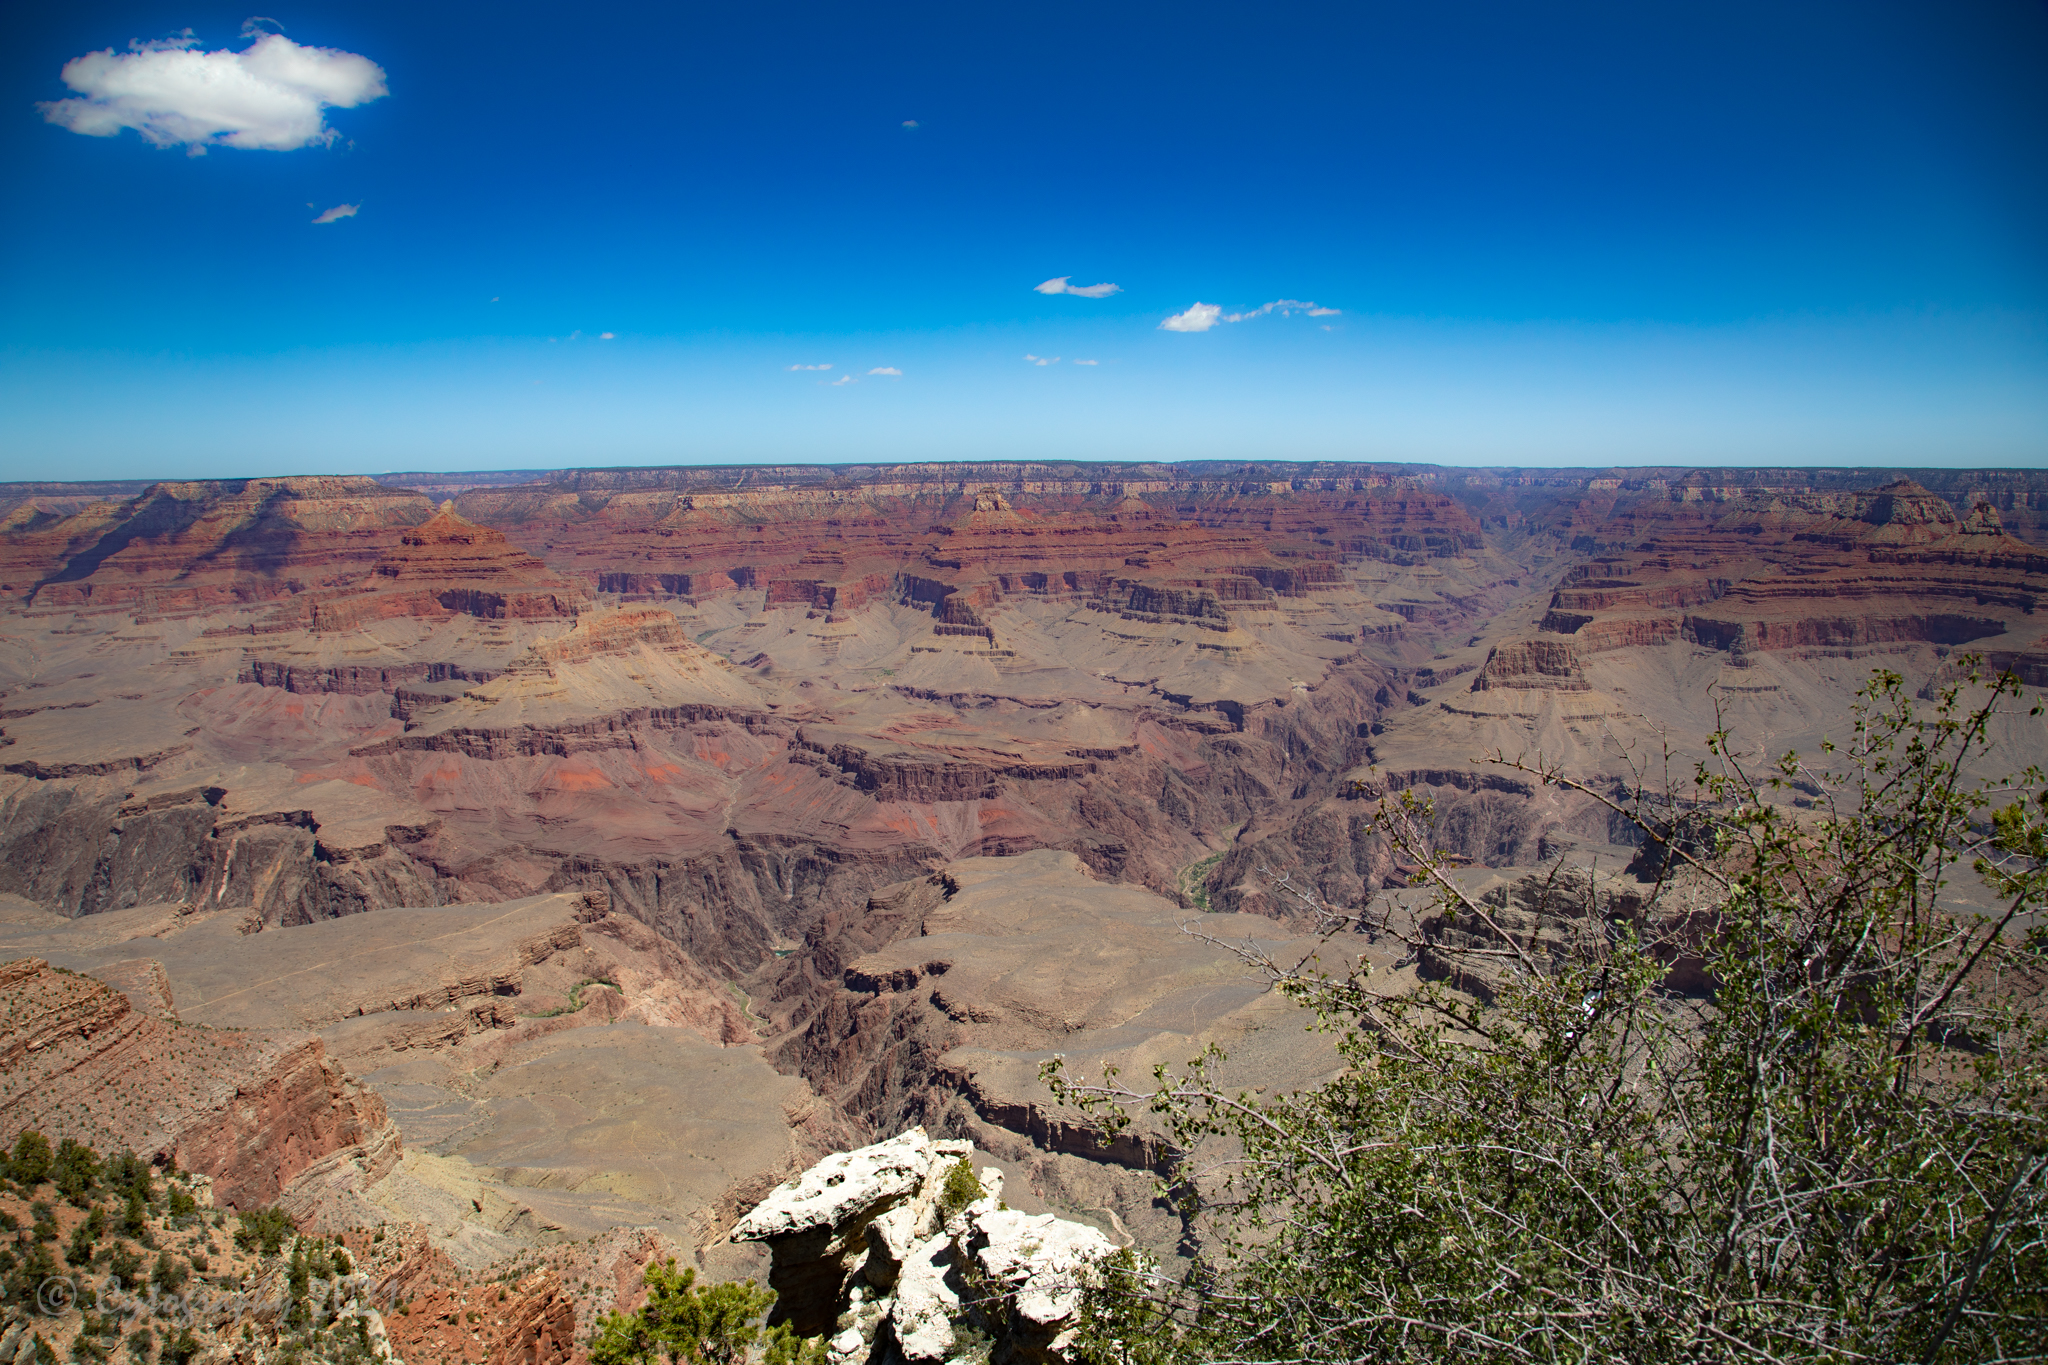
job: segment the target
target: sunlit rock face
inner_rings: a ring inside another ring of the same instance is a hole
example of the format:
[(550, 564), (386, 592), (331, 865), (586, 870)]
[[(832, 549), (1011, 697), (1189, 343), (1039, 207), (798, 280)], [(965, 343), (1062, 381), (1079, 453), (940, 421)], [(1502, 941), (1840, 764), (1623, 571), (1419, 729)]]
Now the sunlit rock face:
[(206, 1029), (183, 1024), (160, 965), (149, 959), (122, 964), (128, 993), (96, 978), (54, 968), (40, 958), (0, 963), (0, 997), (7, 1025), (0, 1032), (0, 1067), (9, 1078), (0, 1102), (0, 1128), (11, 1135), (32, 1128), (55, 1142), (68, 1137), (107, 1154), (128, 1150), (211, 1178), (217, 1202), (244, 1209), (283, 1201), (316, 1221), (338, 1201), (348, 1201), (393, 1169), (401, 1142), (379, 1095), (361, 1086), (329, 1058), (320, 1039), (307, 1033)]
[(772, 1252), (770, 1283), (779, 1293), (773, 1317), (808, 1335), (828, 1335), (834, 1361), (944, 1361), (955, 1357), (969, 1332), (994, 1337), (998, 1357), (1061, 1365), (1073, 1340), (1071, 1325), (1092, 1268), (1117, 1248), (1097, 1229), (1047, 1214), (1025, 1214), (1001, 1203), (1002, 1174), (995, 1168), (961, 1171), (972, 1143), (929, 1139), (921, 1127), (884, 1142), (829, 1157), (774, 1192), (738, 1224), (733, 1240), (767, 1242)]

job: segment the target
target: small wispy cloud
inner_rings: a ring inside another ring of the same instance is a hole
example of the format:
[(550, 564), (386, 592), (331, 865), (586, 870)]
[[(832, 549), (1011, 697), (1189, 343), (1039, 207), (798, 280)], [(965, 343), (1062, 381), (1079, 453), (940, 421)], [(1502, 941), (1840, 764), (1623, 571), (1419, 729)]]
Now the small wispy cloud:
[(1071, 277), (1058, 277), (1034, 286), (1034, 291), (1053, 296), (1063, 294), (1095, 299), (1105, 297), (1122, 291), (1119, 285), (1112, 283), (1101, 283), (1084, 286), (1075, 286), (1070, 283)]
[(1027, 353), (1023, 358), (1028, 363), (1041, 367), (1059, 363), (1061, 357), (1041, 357)]
[(312, 220), (314, 225), (330, 224), (357, 215), (359, 211), (359, 205), (344, 203), (328, 209)]
[(1223, 321), (1238, 322), (1277, 312), (1284, 316), (1300, 312), (1312, 317), (1337, 316), (1341, 310), (1323, 307), (1311, 301), (1284, 299), (1266, 303), (1255, 309), (1242, 313), (1225, 315)]
[(1207, 332), (1219, 322), (1236, 323), (1275, 313), (1285, 316), (1301, 313), (1311, 317), (1339, 316), (1341, 310), (1321, 306), (1311, 301), (1283, 299), (1270, 302), (1244, 312), (1224, 313), (1220, 306), (1197, 302), (1183, 312), (1169, 317), (1159, 324), (1159, 329), (1178, 332)]
[(830, 371), (834, 366), (828, 362), (824, 364), (793, 364), (787, 367), (789, 372), (808, 371)]
[(1088, 366), (1095, 366), (1100, 363), (1094, 359), (1075, 359), (1071, 363), (1075, 365)]
[(912, 119), (903, 121), (901, 126), (906, 129), (914, 130), (920, 127), (919, 121)]
[(1159, 329), (1175, 332), (1204, 332), (1216, 325), (1222, 313), (1221, 306), (1202, 303), (1198, 301), (1185, 311), (1163, 320), (1159, 325)]
[(616, 339), (616, 334), (609, 331), (600, 333), (599, 340), (611, 340)]
[(902, 372), (899, 368), (887, 366), (871, 368), (867, 373), (872, 376), (902, 377)]
[(851, 384), (855, 382), (853, 375), (843, 375), (828, 386), (835, 387)]

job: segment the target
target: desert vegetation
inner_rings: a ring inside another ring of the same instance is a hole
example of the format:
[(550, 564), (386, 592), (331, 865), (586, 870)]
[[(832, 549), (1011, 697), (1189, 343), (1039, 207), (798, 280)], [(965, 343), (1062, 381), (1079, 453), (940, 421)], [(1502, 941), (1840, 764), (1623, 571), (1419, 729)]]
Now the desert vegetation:
[(267, 1205), (236, 1212), (211, 1208), (184, 1173), (155, 1167), (129, 1150), (106, 1157), (69, 1138), (53, 1144), (37, 1130), (23, 1130), (3, 1157), (5, 1185), (0, 1187), (0, 1277), (13, 1347), (41, 1365), (63, 1359), (86, 1365), (124, 1359), (132, 1365), (186, 1365), (240, 1329), (251, 1344), (260, 1325), (265, 1359), (287, 1365), (302, 1361), (366, 1362), (376, 1357), (370, 1317), (347, 1306), (368, 1287), (346, 1248), (327, 1238), (302, 1235), (288, 1212)]
[[(1989, 1361), (2040, 1359), (2048, 1344), (2048, 1028), (2040, 1008), (2045, 939), (2035, 918), (2048, 894), (2048, 792), (2037, 769), (1990, 779), (1995, 719), (2019, 701), (2017, 680), (1963, 674), (1923, 706), (1883, 670), (1861, 692), (1849, 735), (1813, 754), (1754, 761), (1721, 729), (1686, 781), (1640, 783), (1616, 803), (1664, 855), (1649, 895), (1625, 904), (1560, 870), (1536, 912), (1464, 891), (1433, 840), (1434, 810), (1410, 793), (1382, 800), (1377, 825), (1434, 889), (1432, 913), (1406, 923), (1382, 907), (1343, 911), (1289, 882), (1280, 888), (1323, 927), (1322, 944), (1362, 931), (1396, 935), (1439, 970), (1417, 990), (1388, 990), (1366, 973), (1325, 971), (1316, 954), (1226, 944), (1336, 1035), (1347, 1069), (1326, 1086), (1269, 1098), (1219, 1085), (1214, 1052), (1141, 1085), (1049, 1065), (1052, 1087), (1118, 1134), (1142, 1119), (1162, 1129), (1179, 1154), (1167, 1183), (1200, 1249), (1180, 1270), (1122, 1251), (1087, 1298), (1084, 1354), (1131, 1365), (1184, 1360)], [(2000, 901), (1994, 915), (1954, 913), (1943, 893), (1958, 878), (1978, 878)], [(1681, 994), (1673, 967), (1689, 955), (1705, 964), (1706, 989)], [(1573, 781), (1540, 761), (1498, 760), (1548, 785)]]
[(590, 1346), (591, 1365), (645, 1365), (658, 1357), (673, 1365), (741, 1365), (758, 1353), (766, 1365), (822, 1365), (826, 1355), (822, 1339), (800, 1337), (784, 1322), (764, 1330), (761, 1321), (775, 1301), (775, 1293), (749, 1280), (699, 1287), (695, 1268), (678, 1269), (673, 1258), (647, 1267), (641, 1283), (646, 1295), (637, 1310), (609, 1312), (602, 1318)]

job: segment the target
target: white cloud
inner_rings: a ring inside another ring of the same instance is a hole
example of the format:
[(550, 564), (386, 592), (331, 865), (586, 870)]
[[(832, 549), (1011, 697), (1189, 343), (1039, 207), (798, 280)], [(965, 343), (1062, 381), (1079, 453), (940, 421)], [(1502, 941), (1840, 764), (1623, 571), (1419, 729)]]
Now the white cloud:
[(870, 376), (881, 376), (902, 377), (902, 372), (899, 368), (885, 366), (873, 368), (867, 372)]
[(1184, 312), (1171, 316), (1159, 324), (1159, 329), (1178, 332), (1205, 332), (1215, 325), (1222, 312), (1220, 306), (1197, 302)]
[(1076, 365), (1091, 366), (1095, 366), (1100, 363), (1094, 359), (1077, 359), (1071, 362)]
[(823, 364), (793, 364), (787, 367), (790, 372), (805, 371), (830, 371), (833, 367), (831, 363)]
[(358, 205), (345, 203), (338, 205), (323, 212), (311, 222), (315, 225), (330, 224), (345, 218), (356, 216), (360, 210)]
[(1030, 354), (1026, 354), (1023, 358), (1029, 363), (1042, 367), (1059, 363), (1060, 357), (1045, 358)]
[(599, 340), (609, 340), (616, 339), (616, 334), (608, 331), (600, 334)]
[(338, 134), (323, 123), (326, 107), (351, 108), (386, 95), (385, 72), (365, 57), (332, 49), (302, 46), (277, 33), (262, 33), (245, 51), (195, 51), (189, 33), (153, 43), (131, 43), (128, 54), (106, 49), (73, 59), (62, 68), (62, 80), (82, 97), (38, 104), (46, 119), (79, 134), (105, 137), (130, 127), (157, 146), (185, 145), (195, 156), (211, 145), (278, 151), (331, 143)]
[(1312, 302), (1288, 299), (1269, 302), (1246, 312), (1224, 314), (1219, 306), (1197, 302), (1184, 312), (1170, 317), (1160, 324), (1160, 329), (1179, 332), (1206, 332), (1219, 322), (1240, 322), (1277, 312), (1284, 316), (1299, 312), (1312, 317), (1338, 316), (1341, 310), (1321, 306)]
[(1341, 310), (1323, 307), (1310, 301), (1283, 299), (1270, 302), (1248, 312), (1225, 315), (1223, 321), (1238, 322), (1277, 312), (1284, 316), (1297, 312), (1301, 312), (1313, 317), (1337, 316)]
[(829, 385), (835, 387), (855, 383), (853, 375), (843, 375)]
[(921, 126), (917, 120), (912, 119), (902, 121), (902, 128), (915, 130)]
[(1069, 283), (1071, 277), (1058, 277), (1034, 286), (1034, 291), (1049, 295), (1065, 294), (1088, 298), (1102, 298), (1121, 291), (1121, 287), (1113, 283), (1101, 283), (1085, 286), (1074, 286)]

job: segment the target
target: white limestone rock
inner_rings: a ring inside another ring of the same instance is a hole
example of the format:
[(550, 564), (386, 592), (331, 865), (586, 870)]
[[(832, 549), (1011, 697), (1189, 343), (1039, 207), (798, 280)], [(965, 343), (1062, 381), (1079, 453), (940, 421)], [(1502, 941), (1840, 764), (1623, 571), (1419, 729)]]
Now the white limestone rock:
[(893, 1289), (904, 1265), (921, 1239), (919, 1233), (920, 1210), (909, 1203), (891, 1209), (874, 1219), (867, 1227), (868, 1255), (863, 1269), (868, 1283), (884, 1293)]
[[(963, 1347), (962, 1329), (972, 1323), (1004, 1332), (997, 1356), (1016, 1365), (1064, 1365), (1074, 1336), (1070, 1324), (1093, 1265), (1116, 1249), (1098, 1230), (1049, 1215), (1029, 1215), (1000, 1207), (1002, 1173), (992, 1166), (977, 1172), (983, 1196), (945, 1216), (940, 1201), (948, 1175), (973, 1149), (966, 1140), (931, 1140), (920, 1128), (882, 1143), (828, 1158), (774, 1192), (736, 1227), (732, 1239), (770, 1241), (775, 1256), (769, 1282), (783, 1297), (778, 1309), (803, 1331), (828, 1335), (831, 1365), (857, 1365), (881, 1359), (911, 1365), (944, 1365)], [(1005, 1300), (1005, 1310), (988, 1319), (963, 1298), (969, 1281)]]
[(961, 1297), (949, 1280), (957, 1261), (957, 1251), (949, 1237), (939, 1233), (920, 1243), (904, 1261), (896, 1286), (891, 1321), (897, 1345), (906, 1361), (943, 1362), (952, 1355), (956, 1344), (955, 1325), (963, 1313)]
[(1080, 1293), (1093, 1267), (1117, 1248), (1097, 1229), (1048, 1214), (1030, 1215), (977, 1202), (971, 1213), (967, 1248), (987, 1281), (1013, 1295), (1015, 1316), (1039, 1330), (1052, 1329), (1067, 1321), (1079, 1307)]
[(779, 1187), (741, 1221), (730, 1236), (734, 1242), (774, 1239), (838, 1226), (890, 1200), (899, 1199), (919, 1189), (934, 1162), (934, 1145), (920, 1126), (879, 1144), (825, 1158), (798, 1178)]

